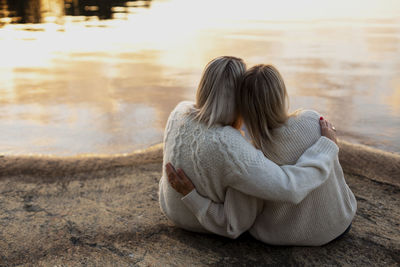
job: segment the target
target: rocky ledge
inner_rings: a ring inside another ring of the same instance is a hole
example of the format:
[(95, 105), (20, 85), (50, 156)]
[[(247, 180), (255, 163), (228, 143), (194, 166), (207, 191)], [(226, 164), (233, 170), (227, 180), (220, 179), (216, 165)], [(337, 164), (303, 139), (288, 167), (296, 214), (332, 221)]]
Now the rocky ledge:
[(341, 239), (321, 247), (284, 247), (270, 246), (257, 241), (246, 233), (236, 240), (184, 231), (171, 224), (161, 212), (158, 203), (158, 182), (161, 175), (162, 145), (127, 155), (107, 156), (54, 157), (34, 156), (0, 156), (0, 266), (155, 266), (185, 266), (210, 265), (221, 266), (314, 265), (399, 266), (400, 256), (400, 156), (364, 147), (341, 142), (340, 159), (349, 185), (355, 194), (358, 202), (358, 210), (351, 231)]

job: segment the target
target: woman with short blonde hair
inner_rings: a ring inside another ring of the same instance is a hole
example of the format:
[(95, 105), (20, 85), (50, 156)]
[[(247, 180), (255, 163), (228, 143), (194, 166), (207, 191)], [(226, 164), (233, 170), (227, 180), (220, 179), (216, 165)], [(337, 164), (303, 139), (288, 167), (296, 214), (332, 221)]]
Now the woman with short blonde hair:
[(218, 57), (207, 64), (199, 84), (196, 95), (196, 119), (210, 127), (216, 124), (229, 125), (234, 125), (237, 115), (235, 96), (235, 91), (239, 86), (240, 80), (246, 69), (246, 65), (242, 59), (234, 57)]

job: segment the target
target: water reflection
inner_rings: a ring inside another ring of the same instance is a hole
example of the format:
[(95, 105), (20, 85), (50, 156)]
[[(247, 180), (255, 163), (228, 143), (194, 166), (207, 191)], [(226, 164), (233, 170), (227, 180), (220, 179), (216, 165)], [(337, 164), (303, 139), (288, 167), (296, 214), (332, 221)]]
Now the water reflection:
[[(287, 84), (292, 110), (302, 107), (316, 109), (334, 122), (343, 138), (392, 151), (400, 152), (400, 19), (400, 5), (390, 1), (393, 5), (385, 9), (379, 0), (365, 0), (356, 12), (344, 11), (355, 16), (342, 17), (341, 7), (357, 6), (345, 0), (329, 2), (330, 13), (317, 0), (313, 7), (299, 4), (296, 12), (288, 10), (280, 1), (214, 1), (209, 0), (125, 1), (107, 1), (113, 5), (105, 11), (101, 1), (77, 1), (41, 0), (39, 24), (10, 23), (22, 20), (23, 16), (7, 6), (2, 21), (7, 24), (0, 28), (0, 153), (48, 153), (63, 154), (90, 153), (123, 153), (162, 141), (163, 130), (170, 111), (181, 100), (192, 99), (203, 68), (210, 59), (222, 55), (232, 55), (244, 58), (249, 66), (260, 63), (273, 63), (281, 71)], [(30, 10), (24, 21), (35, 22)], [(0, 0), (0, 10), (6, 4), (17, 1)], [(228, 5), (231, 12), (222, 12)], [(320, 19), (321, 13), (329, 18)], [(307, 4), (311, 0), (300, 0)], [(272, 7), (265, 8), (264, 2)]]
[(70, 0), (0, 0), (0, 25), (7, 22), (16, 23), (39, 23), (46, 22), (47, 19), (52, 18), (53, 21), (60, 22), (64, 15), (73, 16), (81, 16), (90, 17), (95, 16), (101, 19), (111, 19), (120, 14), (128, 13), (132, 12), (132, 8), (150, 8), (151, 4), (151, 0)]

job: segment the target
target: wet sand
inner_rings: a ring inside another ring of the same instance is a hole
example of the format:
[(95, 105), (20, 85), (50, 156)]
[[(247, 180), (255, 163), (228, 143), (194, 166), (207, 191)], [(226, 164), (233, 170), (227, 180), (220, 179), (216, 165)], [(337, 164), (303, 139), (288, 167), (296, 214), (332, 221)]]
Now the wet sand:
[(400, 156), (361, 146), (340, 142), (340, 158), (348, 184), (355, 194), (358, 202), (358, 210), (350, 233), (339, 240), (322, 247), (279, 247), (266, 245), (245, 234), (236, 240), (210, 235), (192, 233), (177, 228), (161, 213), (158, 203), (158, 182), (161, 175), (162, 144), (126, 155), (112, 156), (50, 157), (44, 156), (0, 156), (0, 266), (82, 266), (160, 266), (171, 265), (184, 266), (213, 265), (218, 266), (229, 265), (343, 265), (366, 266), (397, 266), (400, 261)]

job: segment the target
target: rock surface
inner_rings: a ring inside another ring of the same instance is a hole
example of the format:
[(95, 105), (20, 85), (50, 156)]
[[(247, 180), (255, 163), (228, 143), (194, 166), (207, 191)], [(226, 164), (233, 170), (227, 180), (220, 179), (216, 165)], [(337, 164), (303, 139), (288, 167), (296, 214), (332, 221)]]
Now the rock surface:
[(161, 212), (158, 203), (158, 182), (161, 175), (162, 145), (147, 150), (118, 156), (62, 158), (58, 157), (22, 157), (0, 156), (0, 266), (13, 266), (17, 265), (36, 266), (190, 266), (212, 265), (217, 266), (313, 265), (400, 266), (400, 156), (342, 142), (340, 156), (347, 180), (358, 201), (358, 209), (351, 231), (341, 239), (321, 247), (284, 247), (270, 246), (257, 241), (246, 233), (236, 240), (184, 231), (171, 224)]

